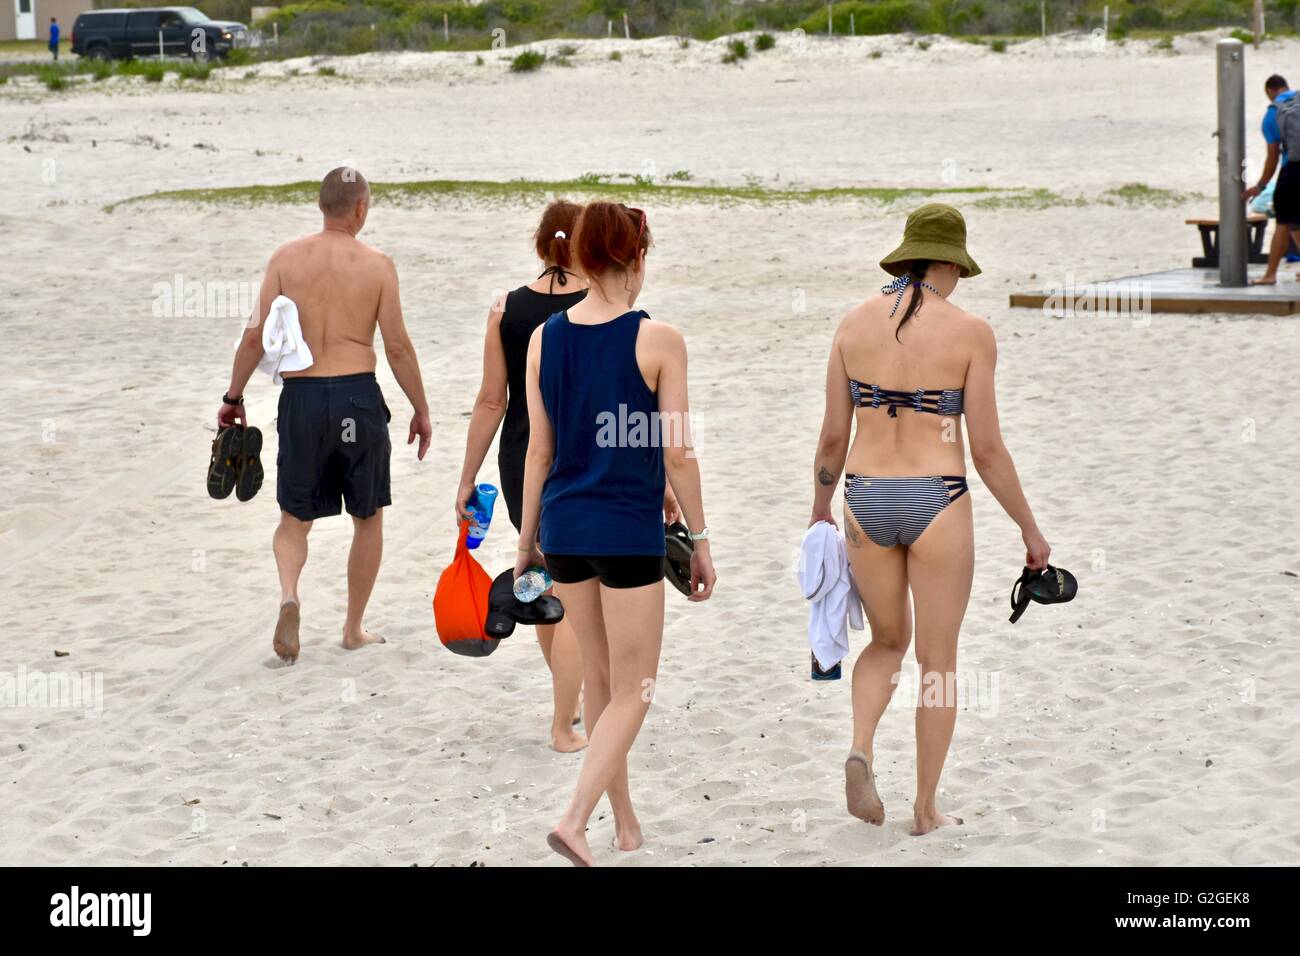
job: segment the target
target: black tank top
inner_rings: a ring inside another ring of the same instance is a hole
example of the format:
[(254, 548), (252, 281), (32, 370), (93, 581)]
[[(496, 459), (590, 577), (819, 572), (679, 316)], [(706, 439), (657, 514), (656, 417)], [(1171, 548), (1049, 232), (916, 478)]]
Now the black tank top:
[(555, 294), (539, 293), (525, 285), (507, 294), (504, 314), (500, 324), (500, 331), (507, 369), (508, 403), (502, 426), (499, 448), (499, 457), (521, 467), (529, 436), (529, 425), (526, 401), (526, 364), (528, 348), (533, 332), (554, 314), (565, 311), (585, 298), (586, 290)]

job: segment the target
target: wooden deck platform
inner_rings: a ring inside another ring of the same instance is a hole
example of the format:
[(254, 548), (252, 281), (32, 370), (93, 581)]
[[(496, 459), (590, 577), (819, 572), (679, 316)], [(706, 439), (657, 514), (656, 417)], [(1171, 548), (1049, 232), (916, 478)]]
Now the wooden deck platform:
[[(1076, 281), (1063, 287), (1045, 287), (1043, 291), (1010, 294), (1011, 307), (1034, 308), (1065, 316), (1080, 314), (1130, 314), (1140, 312), (1189, 313), (1222, 313), (1288, 315), (1300, 313), (1300, 281), (1295, 280), (1300, 263), (1283, 263), (1276, 286), (1220, 287), (1218, 269), (1186, 268), (1086, 283)], [(1250, 279), (1262, 274), (1263, 266), (1251, 266), (1247, 272)]]

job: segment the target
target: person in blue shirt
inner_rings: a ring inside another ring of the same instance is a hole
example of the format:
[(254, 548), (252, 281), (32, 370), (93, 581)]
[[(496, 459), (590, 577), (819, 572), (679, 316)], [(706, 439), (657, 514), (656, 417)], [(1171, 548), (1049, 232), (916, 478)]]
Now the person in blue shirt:
[[(1297, 170), (1286, 170), (1288, 158), (1282, 147), (1282, 139), (1277, 117), (1278, 107), (1295, 97), (1295, 92), (1290, 90), (1287, 81), (1275, 73), (1266, 80), (1265, 91), (1270, 100), (1262, 121), (1261, 129), (1267, 148), (1267, 156), (1263, 171), (1257, 184), (1243, 191), (1243, 198), (1248, 201), (1263, 192), (1271, 181), (1280, 162), (1287, 178), (1297, 175)], [(1278, 267), (1291, 245), (1291, 230), (1300, 224), (1285, 222), (1283, 216), (1279, 215), (1269, 249), (1269, 259), (1264, 275), (1252, 280), (1252, 284), (1269, 285), (1276, 284)], [(1281, 191), (1283, 176), (1279, 176), (1279, 182), (1274, 195)], [(1278, 208), (1275, 197), (1274, 208)]]
[(55, 61), (58, 61), (59, 51), (60, 28), (55, 17), (51, 17), (50, 23), (48, 47), (52, 54)]

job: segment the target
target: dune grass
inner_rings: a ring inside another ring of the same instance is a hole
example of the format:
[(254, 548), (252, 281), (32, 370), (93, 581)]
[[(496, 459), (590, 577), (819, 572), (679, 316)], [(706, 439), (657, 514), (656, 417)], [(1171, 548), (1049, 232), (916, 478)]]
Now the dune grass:
[[(433, 180), (398, 183), (371, 182), (372, 197), (377, 205), (420, 204), (452, 199), (506, 202), (542, 200), (560, 194), (581, 199), (606, 199), (616, 201), (673, 203), (696, 202), (795, 203), (844, 200), (866, 201), (887, 204), (906, 199), (1014, 194), (1022, 190), (995, 190), (988, 187), (835, 187), (808, 189), (781, 189), (758, 185), (726, 186), (689, 185), (686, 171), (676, 171), (661, 182), (633, 176), (617, 177), (594, 173), (570, 180)], [(121, 206), (171, 202), (249, 206), (282, 205), (316, 205), (319, 186), (317, 180), (279, 184), (165, 191), (129, 198), (105, 207), (110, 212)]]
[(741, 39), (734, 39), (727, 44), (727, 51), (722, 58), (722, 62), (728, 64), (734, 64), (749, 57), (750, 51), (747, 43)]
[[(1064, 195), (1045, 188), (969, 186), (919, 187), (854, 186), (800, 189), (769, 187), (755, 182), (742, 185), (694, 185), (689, 170), (676, 170), (656, 179), (634, 174), (586, 173), (576, 178), (563, 180), (430, 180), (399, 183), (371, 182), (371, 191), (376, 205), (421, 205), (460, 200), (494, 203), (540, 202), (561, 194), (577, 200), (601, 199), (641, 204), (683, 204), (692, 202), (770, 204), (854, 201), (889, 205), (902, 202), (943, 201), (985, 209), (1034, 210), (1102, 205), (1173, 207), (1208, 198), (1198, 193), (1184, 193), (1133, 182), (1092, 195)], [(319, 182), (301, 181), (291, 183), (164, 191), (124, 199), (105, 207), (109, 213), (119, 207), (168, 202), (226, 206), (316, 205)]]
[(1152, 187), (1142, 183), (1129, 183), (1118, 187), (1113, 187), (1093, 196), (1068, 196), (1043, 188), (998, 191), (975, 200), (973, 206), (983, 209), (1010, 209), (1037, 210), (1052, 208), (1082, 207), (1090, 205), (1175, 207), (1211, 198), (1201, 193), (1183, 193), (1173, 190)]
[(211, 60), (204, 62), (186, 59), (161, 61), (154, 59), (143, 59), (104, 61), (82, 58), (58, 63), (0, 63), (0, 84), (14, 77), (31, 76), (48, 89), (55, 92), (71, 88), (76, 80), (84, 77), (98, 83), (115, 76), (138, 76), (150, 83), (160, 83), (167, 73), (175, 73), (180, 80), (204, 81), (224, 65), (221, 61)]
[(538, 70), (547, 60), (546, 54), (536, 50), (526, 49), (514, 57), (510, 62), (510, 72), (532, 72)]

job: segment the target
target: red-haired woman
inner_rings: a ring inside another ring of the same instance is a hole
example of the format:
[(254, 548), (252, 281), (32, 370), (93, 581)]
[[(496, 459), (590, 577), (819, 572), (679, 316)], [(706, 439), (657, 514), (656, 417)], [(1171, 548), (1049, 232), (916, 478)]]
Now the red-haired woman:
[(614, 817), (614, 846), (624, 851), (638, 848), (643, 841), (628, 791), (627, 756), (652, 700), (662, 640), (665, 470), (695, 544), (691, 568), (693, 601), (707, 600), (715, 584), (697, 464), (690, 446), (686, 345), (680, 332), (633, 308), (645, 278), (645, 256), (652, 240), (644, 211), (598, 201), (583, 208), (573, 240), (573, 260), (591, 289), (585, 299), (551, 318), (534, 333), (528, 350), (527, 379), (530, 436), (525, 469), (524, 508), (516, 575), (527, 570), (539, 545), (582, 650), (586, 699), (584, 713), (590, 742), (571, 804), (547, 840), (551, 848), (578, 866), (593, 863), (585, 827), (603, 792), (608, 794)]
[[(511, 523), (518, 531), (522, 518), (524, 461), (530, 435), (525, 385), (525, 365), (529, 341), (534, 331), (552, 315), (578, 303), (586, 294), (585, 282), (571, 270), (571, 240), (581, 206), (558, 198), (546, 207), (534, 237), (534, 246), (544, 268), (538, 278), (495, 301), (488, 315), (481, 384), (470, 421), (456, 507), (457, 516), (465, 519), (467, 503), (496, 432), (502, 431), (497, 455), (501, 489)], [(578, 644), (567, 620), (557, 625), (537, 625), (538, 642), (552, 674), (554, 706), (551, 733), (551, 745), (559, 752), (574, 752), (586, 746), (586, 737), (574, 729), (582, 683), (582, 663)]]

